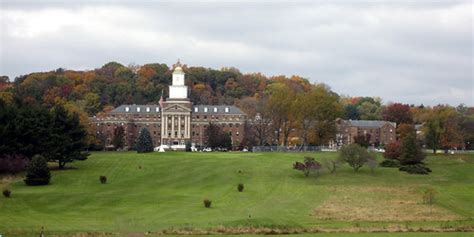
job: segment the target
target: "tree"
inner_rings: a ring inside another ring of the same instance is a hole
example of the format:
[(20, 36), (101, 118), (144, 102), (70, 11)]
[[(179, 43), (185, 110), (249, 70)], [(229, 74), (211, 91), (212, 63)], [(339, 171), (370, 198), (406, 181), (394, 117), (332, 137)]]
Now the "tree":
[(153, 148), (153, 143), (152, 138), (149, 132), (146, 128), (142, 128), (136, 142), (136, 149), (138, 153), (152, 152), (154, 147)]
[(205, 131), (207, 139), (207, 146), (213, 149), (220, 148), (224, 148), (229, 150), (232, 149), (232, 142), (230, 134), (226, 132), (224, 132), (222, 128), (218, 125), (213, 123), (209, 123), (209, 124)]
[(367, 148), (371, 145), (370, 144), (371, 135), (368, 133), (364, 135), (362, 134), (354, 137), (354, 141), (357, 145), (358, 144), (363, 147)]
[(396, 141), (385, 145), (385, 151), (383, 155), (386, 159), (398, 160), (400, 158), (402, 151), (400, 142)]
[(358, 107), (358, 111), (360, 115), (360, 119), (365, 120), (379, 120), (381, 117), (381, 108), (380, 103), (376, 103), (367, 101), (365, 101)]
[(398, 125), (397, 126), (403, 123), (408, 124), (413, 124), (413, 116), (410, 109), (410, 105), (398, 103), (394, 103), (389, 105), (383, 110), (382, 115), (384, 120), (394, 122)]
[(46, 152), (47, 156), (50, 160), (58, 162), (60, 169), (64, 168), (66, 163), (72, 162), (75, 160), (85, 160), (89, 154), (83, 151), (88, 147), (85, 141), (87, 133), (80, 123), (78, 114), (74, 113), (69, 115), (63, 106), (55, 106), (53, 110), (53, 126), (51, 132), (51, 138), (49, 142), (49, 150)]
[(49, 184), (51, 176), (49, 168), (46, 160), (43, 156), (39, 155), (35, 155), (32, 159), (29, 165), (28, 165), (26, 177), (24, 181), (27, 185), (31, 186), (40, 185), (45, 185)]
[(347, 145), (346, 145), (342, 147), (340, 153), (340, 157), (341, 161), (348, 163), (354, 170), (354, 171), (358, 171), (368, 160), (369, 159), (373, 158), (373, 155), (367, 151), (367, 149), (355, 143)]
[(425, 123), (425, 142), (428, 148), (432, 149), (433, 150), (433, 154), (435, 154), (440, 145), (440, 126), (438, 121), (434, 120), (430, 120)]
[(112, 144), (116, 150), (124, 147), (124, 138), (125, 132), (123, 127), (121, 126), (117, 126), (114, 130), (114, 132), (111, 143), (113, 143)]
[(415, 133), (415, 128), (413, 124), (412, 124), (403, 123), (398, 125), (397, 132), (400, 140), (402, 140), (408, 135), (413, 133), (414, 135)]
[(409, 165), (422, 164), (423, 159), (425, 158), (425, 154), (422, 151), (420, 146), (417, 142), (416, 139), (415, 134), (408, 134), (402, 141), (401, 153), (400, 160), (401, 165)]
[(352, 104), (348, 104), (344, 106), (344, 118), (348, 120), (358, 120), (360, 119), (360, 115), (357, 106)]
[(294, 114), (292, 108), (293, 102), (295, 98), (296, 94), (296, 89), (292, 87), (288, 84), (283, 82), (279, 82), (277, 83), (273, 83), (268, 90), (270, 94), (267, 104), (268, 111), (272, 119), (272, 123), (275, 134), (276, 144), (286, 146), (288, 143), (289, 132), (293, 129), (292, 125), (294, 117), (293, 116)]

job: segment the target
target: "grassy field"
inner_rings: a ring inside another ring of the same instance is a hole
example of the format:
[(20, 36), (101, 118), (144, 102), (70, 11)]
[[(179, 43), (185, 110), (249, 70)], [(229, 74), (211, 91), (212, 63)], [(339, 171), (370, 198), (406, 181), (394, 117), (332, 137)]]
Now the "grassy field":
[[(73, 170), (54, 171), (51, 185), (39, 187), (27, 187), (19, 178), (11, 182), (12, 198), (0, 198), (0, 233), (9, 236), (32, 236), (44, 226), (46, 233), (58, 236), (68, 234), (81, 233), (86, 237), (88, 233), (133, 236), (142, 236), (145, 232), (178, 234), (221, 233), (277, 233), (324, 232), (447, 231), (473, 229), (474, 223), (474, 155), (443, 155), (429, 156), (426, 163), (434, 172), (427, 176), (411, 175), (388, 168), (379, 168), (373, 173), (365, 167), (356, 173), (346, 165), (340, 168), (336, 174), (322, 173), (318, 178), (308, 177), (292, 169), (292, 164), (309, 154), (295, 153), (184, 153), (176, 152), (141, 154), (130, 152), (96, 152), (87, 161), (72, 163)], [(431, 207), (422, 201), (422, 190), (431, 186), (438, 192), (435, 205)], [(320, 159), (326, 157), (335, 158), (338, 153), (314, 153), (310, 155)], [(444, 236), (472, 236), (472, 233), (440, 233)], [(398, 236), (437, 236), (424, 233), (403, 234), (394, 233)], [(212, 208), (204, 208), (202, 202), (204, 198), (212, 199)], [(392, 234), (377, 233), (377, 235), (360, 233), (355, 236), (396, 236)], [(343, 233), (318, 234), (315, 236), (349, 236)], [(100, 184), (99, 175), (107, 175), (108, 184)], [(244, 192), (240, 193), (236, 189), (238, 182), (246, 186)]]

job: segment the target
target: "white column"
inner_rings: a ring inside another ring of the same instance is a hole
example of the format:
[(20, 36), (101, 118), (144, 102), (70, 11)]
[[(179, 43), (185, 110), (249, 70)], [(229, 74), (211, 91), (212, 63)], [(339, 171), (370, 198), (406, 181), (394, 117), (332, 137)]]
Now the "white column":
[(170, 118), (172, 119), (171, 124), (171, 137), (174, 137), (175, 132), (174, 123), (175, 117), (173, 116)]
[(178, 115), (178, 137), (181, 138), (181, 115)]

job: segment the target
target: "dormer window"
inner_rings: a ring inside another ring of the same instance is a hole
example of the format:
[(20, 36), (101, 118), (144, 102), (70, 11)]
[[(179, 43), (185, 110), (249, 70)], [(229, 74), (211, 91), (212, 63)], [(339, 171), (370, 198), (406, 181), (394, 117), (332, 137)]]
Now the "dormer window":
[(214, 107), (214, 111), (216, 114), (218, 110), (217, 107)]
[(195, 111), (197, 114), (198, 110), (198, 107), (195, 107), (194, 109), (194, 113)]
[(125, 110), (125, 112), (129, 112), (130, 108), (128, 107), (126, 107)]
[(148, 106), (146, 109), (146, 112), (150, 112), (150, 108)]
[(225, 112), (228, 113), (229, 112), (229, 108), (227, 107), (225, 107)]
[(140, 112), (140, 107), (137, 107), (136, 110), (138, 112)]
[(208, 113), (206, 112), (208, 112), (208, 108), (206, 106), (204, 109), (204, 112)]

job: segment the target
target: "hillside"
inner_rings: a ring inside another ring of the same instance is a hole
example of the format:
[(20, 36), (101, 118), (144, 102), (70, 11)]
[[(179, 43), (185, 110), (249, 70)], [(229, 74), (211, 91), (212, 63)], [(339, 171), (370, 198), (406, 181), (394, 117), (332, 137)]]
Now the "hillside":
[[(131, 152), (94, 152), (88, 161), (73, 163), (75, 168), (63, 171), (54, 171), (51, 185), (39, 187), (27, 187), (20, 179), (12, 183), (12, 198), (0, 198), (0, 221), (3, 234), (22, 236), (38, 232), (43, 225), (48, 233), (64, 234), (80, 232), (105, 233), (137, 233), (182, 230), (194, 231), (221, 228), (225, 231), (236, 231), (240, 228), (259, 228), (352, 231), (355, 227), (367, 231), (376, 230), (394, 231), (401, 230), (445, 230), (473, 228), (474, 177), (472, 173), (474, 162), (474, 155), (430, 156), (426, 164), (435, 171), (427, 176), (411, 175), (388, 168), (378, 168), (373, 175), (367, 167), (356, 174), (346, 165), (335, 174), (328, 174), (324, 171), (320, 177), (304, 177), (302, 173), (292, 169), (292, 163), (302, 159), (304, 154), (272, 153), (162, 153), (138, 154)], [(434, 187), (438, 193), (435, 206), (423, 204), (421, 193), (427, 187)], [(338, 153), (317, 153), (312, 155), (319, 159), (326, 157), (334, 157)], [(202, 202), (204, 198), (212, 199), (212, 208), (204, 208)], [(107, 176), (108, 184), (100, 184), (99, 175)], [(236, 189), (238, 182), (246, 186), (241, 194)]]

